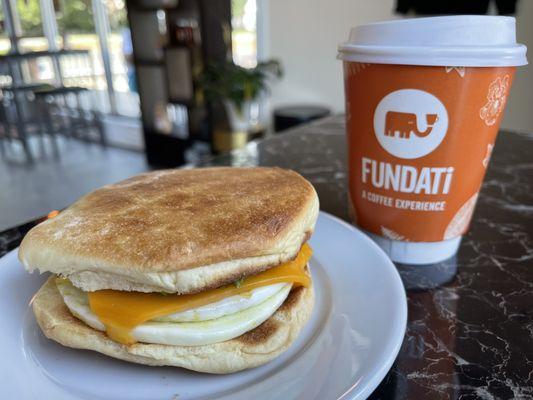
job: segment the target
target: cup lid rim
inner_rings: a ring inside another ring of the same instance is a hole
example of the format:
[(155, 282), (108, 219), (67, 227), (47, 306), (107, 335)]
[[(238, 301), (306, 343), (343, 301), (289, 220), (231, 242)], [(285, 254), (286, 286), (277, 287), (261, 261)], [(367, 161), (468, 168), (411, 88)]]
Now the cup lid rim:
[(525, 45), (516, 43), (516, 18), (508, 16), (460, 15), (458, 16), (447, 16), (379, 21), (357, 26), (351, 29), (349, 40), (338, 46), (338, 58), (348, 61), (393, 64), (477, 66), (518, 66), (527, 64), (526, 53), (527, 49)]
[(342, 44), (338, 46), (338, 54), (337, 58), (346, 61), (382, 64), (395, 64), (429, 66), (451, 66), (474, 67), (522, 66), (528, 64), (526, 57), (527, 47), (521, 43), (513, 46), (494, 46), (481, 49), (467, 46), (459, 47), (426, 47), (420, 46), (416, 47), (402, 46), (373, 46)]

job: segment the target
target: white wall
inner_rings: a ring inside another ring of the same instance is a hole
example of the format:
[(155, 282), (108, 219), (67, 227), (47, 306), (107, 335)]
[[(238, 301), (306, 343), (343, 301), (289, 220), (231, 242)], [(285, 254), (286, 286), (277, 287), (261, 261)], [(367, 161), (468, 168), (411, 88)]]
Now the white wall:
[(290, 103), (314, 103), (328, 105), (336, 112), (344, 110), (342, 66), (340, 61), (336, 59), (337, 45), (348, 38), (350, 27), (370, 21), (394, 18), (393, 11), (395, 2), (391, 0), (258, 0), (259, 24), (264, 23), (258, 34), (259, 54), (267, 58), (271, 57), (280, 58), (285, 72), (284, 79), (273, 87), (271, 101), (273, 106)]
[[(372, 21), (400, 18), (394, 14), (395, 0), (258, 0), (258, 35), (259, 57), (263, 59), (273, 57), (278, 58), (282, 61), (285, 71), (284, 79), (273, 86), (271, 102), (272, 108), (282, 104), (299, 103), (315, 103), (330, 106), (334, 112), (344, 112), (344, 100), (341, 62), (336, 59), (336, 49), (338, 44), (346, 40), (352, 26)], [(502, 127), (515, 130), (533, 132), (533, 112), (529, 110), (533, 104), (533, 66), (521, 67), (517, 73)], [(533, 18), (533, 0), (521, 0), (518, 16), (518, 40), (531, 47), (531, 60), (533, 64), (533, 24), (529, 23)]]
[(528, 57), (530, 64), (517, 69), (511, 93), (507, 105), (504, 119), (502, 123), (501, 128), (525, 132), (533, 133), (533, 23), (533, 1), (529, 0), (520, 0), (518, 4), (519, 8), (516, 16), (517, 20), (517, 42), (528, 45)]

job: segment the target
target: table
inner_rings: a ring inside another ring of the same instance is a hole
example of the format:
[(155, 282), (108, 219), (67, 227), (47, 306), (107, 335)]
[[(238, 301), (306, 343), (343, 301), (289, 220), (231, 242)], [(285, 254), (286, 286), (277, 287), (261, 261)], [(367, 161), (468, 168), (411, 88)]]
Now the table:
[(61, 49), (59, 50), (49, 50), (35, 51), (23, 53), (9, 53), (4, 55), (0, 55), (0, 64), (7, 63), (12, 80), (16, 84), (20, 83), (20, 78), (17, 74), (17, 69), (21, 62), (39, 58), (42, 57), (47, 57), (52, 59), (54, 66), (58, 75), (56, 78), (59, 86), (63, 86), (63, 74), (59, 60), (62, 56), (89, 56), (89, 50), (83, 49)]
[[(89, 56), (89, 50), (81, 49), (62, 49), (58, 50), (51, 50), (35, 51), (24, 53), (9, 53), (4, 55), (0, 55), (0, 67), (7, 63), (7, 70), (8, 74), (11, 78), (12, 85), (8, 86), (0, 87), (0, 92), (11, 93), (12, 101), (12, 111), (14, 115), (13, 121), (10, 121), (6, 116), (9, 112), (5, 110), (1, 110), (5, 134), (7, 138), (20, 140), (29, 162), (33, 162), (33, 157), (27, 140), (29, 135), (28, 126), (36, 123), (35, 118), (43, 120), (49, 116), (49, 111), (42, 107), (47, 103), (42, 103), (38, 107), (34, 102), (29, 100), (27, 94), (32, 92), (37, 89), (52, 86), (48, 84), (38, 83), (26, 83), (21, 68), (22, 63), (44, 57), (51, 59), (54, 68), (55, 78), (55, 86), (59, 89), (65, 88), (64, 83), (64, 76), (61, 64), (60, 59), (66, 56), (82, 56), (87, 58), (92, 65), (92, 61)], [(11, 126), (16, 127), (16, 135), (12, 134)], [(45, 122), (37, 121), (37, 124), (46, 125)], [(92, 66), (91, 70), (95, 70)]]
[[(391, 370), (370, 398), (375, 399), (533, 399), (533, 160), (533, 136), (501, 131), (470, 229), (455, 257), (442, 263), (421, 267), (397, 265), (407, 290), (409, 313), (407, 332), (399, 355)], [(245, 150), (229, 155), (216, 157), (204, 165), (274, 165), (297, 170), (313, 183), (318, 192), (323, 210), (348, 220), (347, 203), (344, 124), (343, 116), (335, 116), (250, 144)], [(17, 246), (23, 235), (36, 222), (32, 222), (0, 233), (0, 255)]]

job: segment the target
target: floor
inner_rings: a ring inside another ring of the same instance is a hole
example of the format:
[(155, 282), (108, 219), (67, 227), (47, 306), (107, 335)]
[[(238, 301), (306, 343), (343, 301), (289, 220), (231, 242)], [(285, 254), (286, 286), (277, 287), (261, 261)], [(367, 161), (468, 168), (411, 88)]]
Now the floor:
[(139, 118), (128, 117), (112, 115), (104, 115), (102, 120), (105, 136), (108, 143), (114, 146), (128, 149), (141, 151), (144, 149), (144, 145), (142, 131), (142, 125)]
[(85, 193), (102, 185), (118, 181), (149, 169), (143, 153), (134, 151), (109, 147), (105, 148), (97, 144), (91, 144), (72, 139), (58, 138), (58, 151), (54, 152), (52, 144), (48, 139), (41, 140), (35, 138), (30, 141), (36, 161), (32, 164), (27, 164), (22, 149), (17, 143), (4, 143), (4, 148), (0, 155), (0, 231), (47, 214), (51, 210), (64, 208)]

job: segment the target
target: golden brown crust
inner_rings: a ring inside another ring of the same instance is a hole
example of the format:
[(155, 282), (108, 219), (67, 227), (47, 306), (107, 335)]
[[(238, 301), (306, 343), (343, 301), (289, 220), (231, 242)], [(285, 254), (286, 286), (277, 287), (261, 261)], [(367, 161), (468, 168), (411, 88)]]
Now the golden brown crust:
[[(270, 318), (254, 329), (234, 339), (234, 340), (247, 345), (254, 345), (259, 346), (266, 342), (275, 335), (278, 330), (283, 329), (283, 325), (278, 319)], [(300, 303), (304, 301), (303, 297), (306, 293), (307, 288), (299, 287), (298, 288), (291, 290), (287, 298), (278, 310), (278, 316), (282, 314), (290, 315), (292, 310), (296, 309)]]
[(293, 342), (311, 315), (314, 301), (314, 294), (312, 288), (299, 288), (292, 291), (280, 309), (270, 318), (258, 327), (237, 338), (225, 342), (201, 346), (174, 346), (139, 343), (129, 346), (117, 343), (108, 338), (105, 334), (90, 327), (72, 315), (64, 303), (52, 276), (41, 288), (35, 296), (32, 305), (37, 321), (43, 332), (47, 337), (69, 347), (96, 351), (118, 359), (141, 364), (159, 366), (164, 365), (181, 367), (201, 372), (214, 373), (229, 373), (261, 365), (273, 359), (286, 350)]
[[(56, 217), (33, 228), (23, 240), (19, 253), (20, 260), (30, 270), (48, 271), (69, 276), (75, 285), (85, 290), (111, 288), (120, 290), (192, 292), (227, 283), (231, 279), (255, 273), (294, 257), (299, 247), (313, 230), (318, 211), (318, 200), (313, 186), (296, 172), (275, 168), (208, 168), (158, 171), (144, 174), (97, 190), (83, 197)], [(196, 270), (193, 276), (187, 276), (187, 271), (209, 266), (213, 267), (205, 272), (206, 279), (199, 279)]]
[(291, 291), (289, 295), (284, 302), (280, 307), (278, 310), (282, 312), (290, 312), (290, 310), (294, 307), (301, 301), (301, 297), (304, 296), (305, 288), (303, 287), (298, 287), (291, 290)]

